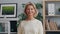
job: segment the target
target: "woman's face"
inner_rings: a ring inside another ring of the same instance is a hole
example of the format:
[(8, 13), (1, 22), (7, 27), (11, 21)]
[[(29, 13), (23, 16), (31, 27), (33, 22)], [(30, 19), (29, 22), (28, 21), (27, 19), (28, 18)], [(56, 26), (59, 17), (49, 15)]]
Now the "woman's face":
[(26, 10), (27, 17), (28, 16), (34, 16), (35, 10), (33, 6), (31, 5), (29, 5)]

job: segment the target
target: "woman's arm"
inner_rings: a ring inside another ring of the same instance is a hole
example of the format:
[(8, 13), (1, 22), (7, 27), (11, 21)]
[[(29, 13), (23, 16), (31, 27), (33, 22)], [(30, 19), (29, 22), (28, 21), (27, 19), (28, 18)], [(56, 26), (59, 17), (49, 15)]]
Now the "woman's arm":
[(20, 23), (17, 29), (18, 33), (17, 31), (17, 34), (22, 34), (22, 28)]
[(44, 30), (43, 32), (43, 27), (42, 22), (40, 22), (39, 27), (39, 34), (43, 34)]

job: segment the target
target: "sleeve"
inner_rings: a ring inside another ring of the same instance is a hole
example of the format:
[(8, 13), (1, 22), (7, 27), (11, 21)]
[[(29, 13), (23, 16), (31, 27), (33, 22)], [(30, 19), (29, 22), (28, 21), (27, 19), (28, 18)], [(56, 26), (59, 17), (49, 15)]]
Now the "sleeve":
[(40, 22), (39, 27), (39, 34), (43, 34), (44, 30), (43, 32), (43, 27), (42, 22)]
[(20, 23), (17, 29), (17, 34), (22, 34), (22, 30), (21, 23)]

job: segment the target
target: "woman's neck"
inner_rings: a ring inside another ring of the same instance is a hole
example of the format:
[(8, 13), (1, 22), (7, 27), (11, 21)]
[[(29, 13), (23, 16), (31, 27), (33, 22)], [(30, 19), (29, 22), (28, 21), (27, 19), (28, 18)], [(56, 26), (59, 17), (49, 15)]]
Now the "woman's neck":
[(27, 20), (31, 20), (36, 19), (34, 17), (31, 16), (27, 17), (26, 21)]

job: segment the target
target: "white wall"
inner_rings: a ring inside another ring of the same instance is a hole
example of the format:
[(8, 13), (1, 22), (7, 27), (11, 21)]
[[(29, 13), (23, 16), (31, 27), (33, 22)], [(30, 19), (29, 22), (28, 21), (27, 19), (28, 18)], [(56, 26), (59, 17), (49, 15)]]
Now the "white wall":
[(22, 3), (32, 2), (36, 3), (39, 2), (37, 3), (42, 3), (42, 0), (0, 0), (0, 3), (17, 3), (18, 4), (17, 9), (17, 14), (19, 14), (25, 10), (22, 8)]

